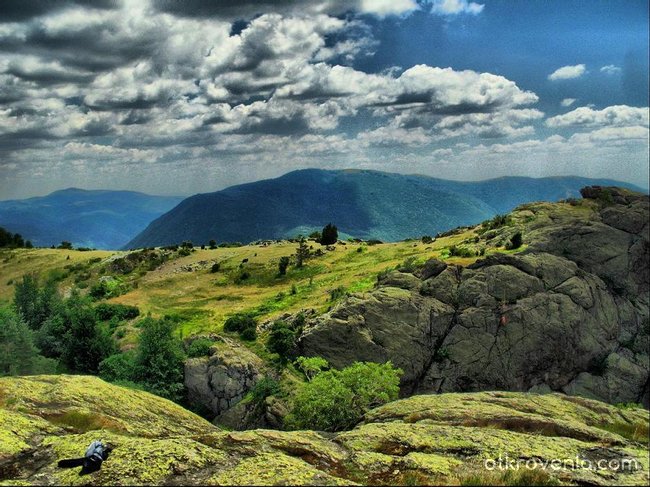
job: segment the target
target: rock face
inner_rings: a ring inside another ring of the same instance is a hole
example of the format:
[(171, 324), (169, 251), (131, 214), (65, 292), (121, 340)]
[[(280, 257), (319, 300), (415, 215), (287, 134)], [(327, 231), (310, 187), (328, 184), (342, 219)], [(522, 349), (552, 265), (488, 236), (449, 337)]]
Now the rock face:
[[(0, 485), (476, 485), (559, 485), (648, 485), (647, 412), (637, 408), (622, 409), (591, 400), (555, 394), (503, 393), (493, 392), (416, 396), (384, 405), (368, 413), (364, 422), (350, 431), (327, 435), (312, 431), (253, 430), (242, 432), (226, 432), (171, 402), (144, 392), (110, 385), (94, 377), (72, 376), (36, 376), (17, 378), (0, 378)], [(57, 460), (81, 456), (90, 442), (100, 437), (114, 449), (99, 471), (89, 476), (78, 476), (78, 469), (60, 469)], [(521, 469), (507, 472), (496, 467), (499, 457), (522, 463)], [(589, 468), (601, 460), (617, 462), (608, 468)], [(533, 460), (536, 466), (532, 471), (522, 466)]]
[(215, 416), (219, 416), (234, 407), (262, 377), (264, 368), (262, 360), (243, 346), (229, 340), (225, 340), (213, 347), (211, 356), (188, 359), (185, 365), (185, 385), (188, 391), (188, 399), (190, 403), (200, 405), (209, 411)]
[[(639, 402), (648, 407), (648, 337), (649, 247), (649, 197), (614, 188), (589, 187), (582, 191), (589, 198), (576, 207), (567, 204), (527, 206), (520, 210), (520, 226), (527, 248), (518, 254), (493, 254), (466, 267), (431, 260), (417, 273), (390, 272), (372, 292), (351, 297), (330, 312), (308, 322), (297, 346), (302, 355), (325, 357), (334, 367), (343, 367), (357, 360), (381, 362), (389, 360), (404, 370), (403, 393), (495, 390), (528, 391), (561, 391), (611, 402)], [(503, 228), (501, 234), (513, 234), (513, 228)]]

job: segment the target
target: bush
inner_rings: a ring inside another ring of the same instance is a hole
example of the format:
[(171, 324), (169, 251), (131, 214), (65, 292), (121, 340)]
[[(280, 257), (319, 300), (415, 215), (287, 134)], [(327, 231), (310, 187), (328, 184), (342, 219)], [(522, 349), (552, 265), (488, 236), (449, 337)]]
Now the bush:
[(351, 428), (357, 424), (368, 410), (397, 398), (399, 391), (399, 378), (403, 371), (393, 367), (391, 363), (382, 364), (358, 362), (340, 371), (333, 370), (320, 373), (302, 387), (295, 396), (292, 410), (286, 418), (286, 426), (295, 429), (313, 429), (323, 431), (338, 431)]
[(320, 357), (307, 357), (301, 356), (296, 359), (295, 364), (305, 375), (308, 381), (310, 381), (324, 369), (328, 368), (329, 364), (324, 358)]
[(251, 401), (257, 405), (261, 405), (267, 397), (279, 394), (281, 391), (280, 385), (273, 377), (265, 376), (254, 385), (250, 391)]
[(282, 256), (279, 261), (278, 266), (279, 275), (285, 275), (290, 262), (290, 258), (286, 256)]
[(123, 381), (132, 381), (135, 374), (135, 366), (136, 354), (133, 350), (128, 352), (115, 354), (110, 356), (99, 363), (99, 376), (103, 379), (110, 382)]
[(220, 269), (220, 264), (218, 263), (214, 263), (211, 267), (210, 272), (213, 273), (217, 273)]
[(424, 244), (429, 244), (433, 243), (434, 239), (433, 237), (426, 235), (421, 237), (421, 242)]
[(101, 303), (95, 306), (95, 312), (98, 319), (102, 321), (108, 321), (115, 318), (121, 321), (133, 319), (139, 316), (140, 312), (136, 306), (108, 303)]
[(252, 341), (256, 339), (257, 335), (256, 331), (257, 323), (254, 317), (249, 314), (243, 313), (236, 314), (228, 318), (224, 324), (224, 331), (229, 332), (238, 332), (240, 337), (245, 340)]
[(256, 327), (248, 327), (250, 328), (246, 328), (239, 333), (239, 335), (242, 340), (249, 341), (255, 341), (257, 337), (257, 332)]
[(463, 257), (465, 258), (472, 257), (476, 256), (476, 252), (472, 250), (465, 247), (455, 246), (457, 245), (452, 245), (449, 249), (449, 255), (452, 256)]
[(288, 356), (294, 345), (296, 334), (294, 330), (286, 323), (282, 321), (277, 321), (272, 325), (266, 347), (270, 352), (278, 354), (283, 362), (287, 360)]
[(197, 338), (191, 342), (187, 349), (187, 353), (188, 357), (193, 358), (201, 357), (210, 355), (210, 348), (214, 345), (213, 341), (207, 338)]
[(346, 288), (342, 286), (333, 289), (329, 291), (330, 297), (330, 302), (334, 302), (340, 299), (346, 295)]

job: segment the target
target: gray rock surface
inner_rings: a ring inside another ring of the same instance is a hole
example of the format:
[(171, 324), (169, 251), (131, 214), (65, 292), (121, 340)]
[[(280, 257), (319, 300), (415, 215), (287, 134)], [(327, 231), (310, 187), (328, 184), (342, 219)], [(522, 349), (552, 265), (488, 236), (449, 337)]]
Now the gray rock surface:
[(222, 414), (235, 406), (263, 376), (264, 365), (261, 359), (243, 346), (229, 340), (225, 340), (213, 347), (213, 353), (210, 357), (192, 358), (187, 360), (185, 364), (185, 383), (188, 393), (189, 403), (201, 405), (216, 416)]
[[(641, 402), (648, 408), (648, 297), (649, 287), (648, 197), (613, 188), (594, 188), (583, 192), (593, 201), (585, 212), (545, 212), (523, 229), (528, 248), (520, 254), (493, 254), (465, 268), (432, 261), (416, 274), (389, 272), (372, 292), (349, 297), (327, 314), (309, 320), (297, 345), (300, 355), (321, 356), (339, 368), (358, 360), (381, 362), (390, 360), (405, 371), (402, 380), (403, 393), (499, 390), (526, 391), (560, 391), (612, 402)], [(523, 210), (533, 214), (534, 206)]]

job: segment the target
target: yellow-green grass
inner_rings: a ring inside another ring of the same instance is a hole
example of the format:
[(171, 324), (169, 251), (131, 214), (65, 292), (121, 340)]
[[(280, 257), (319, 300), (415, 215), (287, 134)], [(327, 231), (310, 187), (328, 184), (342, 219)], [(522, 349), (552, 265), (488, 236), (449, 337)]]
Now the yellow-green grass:
[[(527, 249), (527, 244), (516, 250), (504, 250), (504, 238), (483, 239), (479, 226), (425, 244), (418, 240), (372, 245), (348, 242), (309, 260), (301, 270), (290, 265), (286, 276), (277, 276), (280, 257), (294, 255), (298, 244), (285, 241), (264, 246), (253, 244), (235, 248), (197, 249), (187, 256), (172, 258), (150, 273), (135, 271), (126, 276), (117, 276), (124, 280), (130, 291), (110, 301), (138, 306), (143, 314), (151, 313), (155, 316), (172, 315), (179, 317), (181, 333), (185, 336), (198, 333), (220, 332), (227, 317), (237, 312), (254, 312), (262, 319), (273, 319), (283, 314), (312, 308), (322, 313), (332, 304), (329, 292), (337, 288), (350, 293), (370, 290), (375, 284), (378, 273), (395, 267), (409, 258), (420, 264), (430, 258), (439, 258), (450, 264), (466, 266), (476, 261), (478, 257), (449, 256), (449, 248), (455, 245), (475, 251), (484, 249), (486, 255), (493, 253), (516, 253)], [(43, 275), (53, 272), (63, 273), (66, 266), (87, 263), (91, 260), (104, 259), (123, 252), (97, 251), (85, 252), (48, 249), (0, 251), (0, 303), (11, 301), (15, 283), (24, 273), (37, 272)], [(576, 205), (565, 203), (539, 203), (524, 205), (511, 214), (511, 225), (528, 232), (547, 222), (590, 219), (596, 208), (591, 202), (582, 200)], [(90, 265), (91, 276), (86, 285), (97, 281), (106, 261)], [(121, 341), (123, 348), (134, 343), (138, 331), (130, 326)], [(75, 274), (62, 278), (60, 286), (64, 293), (73, 287)], [(213, 261), (221, 264), (218, 273), (209, 272)], [(243, 272), (250, 273), (248, 279), (239, 281), (236, 276)], [(200, 263), (202, 268), (189, 272), (186, 267)], [(310, 241), (314, 252), (321, 248), (320, 244)]]
[[(54, 249), (10, 249), (0, 250), (0, 302), (12, 300), (14, 290), (14, 284), (21, 279), (23, 275), (33, 273), (46, 277), (51, 271), (64, 271), (66, 265), (73, 265), (87, 262), (92, 259), (104, 259), (116, 253), (111, 251), (85, 251)], [(61, 282), (62, 289), (71, 287), (72, 283), (71, 279), (67, 278)]]

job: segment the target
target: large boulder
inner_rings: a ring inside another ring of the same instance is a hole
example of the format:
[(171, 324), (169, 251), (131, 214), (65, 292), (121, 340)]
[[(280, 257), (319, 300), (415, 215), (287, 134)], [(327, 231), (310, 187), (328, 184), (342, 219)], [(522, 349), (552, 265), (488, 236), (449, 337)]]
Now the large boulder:
[(648, 225), (648, 196), (614, 192), (613, 198), (600, 197), (597, 188), (586, 192), (600, 203), (582, 211), (545, 214), (544, 225), (535, 220), (526, 231), (527, 250), (518, 254), (493, 254), (465, 268), (430, 260), (422, 271), (411, 274), (388, 273), (371, 292), (351, 296), (331, 311), (308, 322), (297, 346), (302, 355), (325, 357), (335, 367), (344, 367), (355, 361), (391, 362), (403, 369), (402, 393), (473, 391), (499, 389), (517, 391), (560, 391), (612, 402), (641, 402), (648, 407)]
[(188, 399), (191, 404), (199, 405), (208, 410), (212, 415), (217, 416), (222, 414), (234, 407), (253, 387), (263, 376), (264, 366), (262, 360), (256, 355), (243, 346), (229, 340), (225, 340), (212, 348), (212, 355), (208, 357), (192, 358), (187, 360), (185, 366), (185, 383), (188, 393)]

